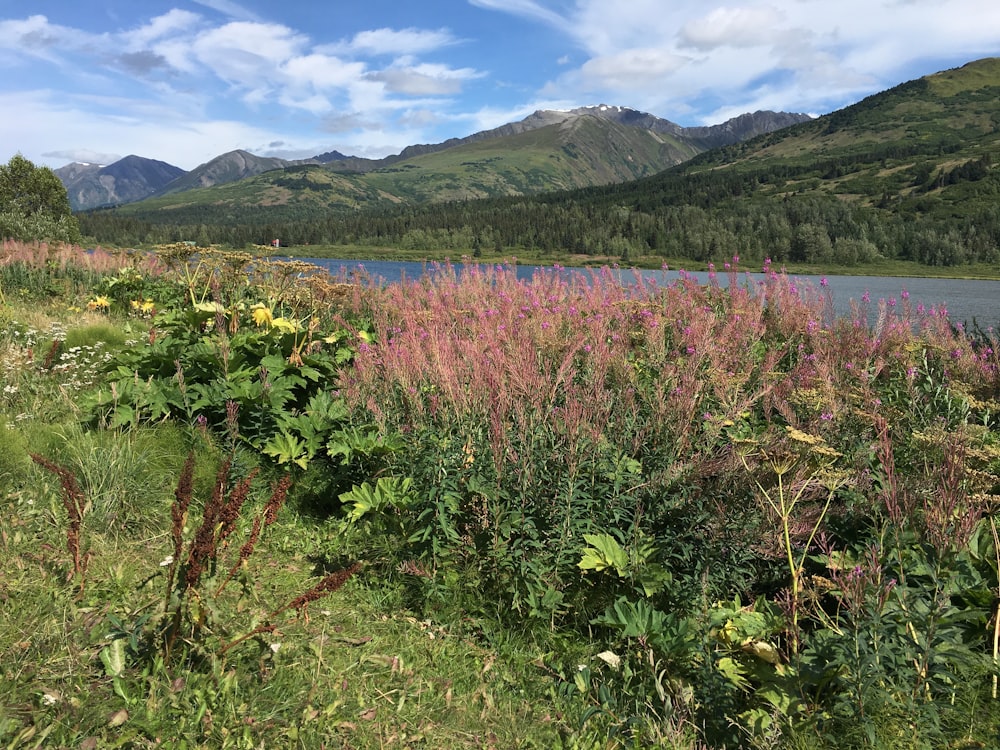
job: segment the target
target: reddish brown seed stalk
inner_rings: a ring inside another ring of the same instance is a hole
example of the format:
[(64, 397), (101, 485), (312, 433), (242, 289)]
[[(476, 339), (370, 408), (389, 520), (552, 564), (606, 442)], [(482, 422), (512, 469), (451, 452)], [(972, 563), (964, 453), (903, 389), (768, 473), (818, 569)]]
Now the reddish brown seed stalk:
[(67, 549), (73, 560), (73, 575), (81, 576), (81, 590), (83, 586), (82, 579), (86, 565), (86, 557), (81, 555), (80, 535), (84, 503), (84, 496), (73, 474), (67, 469), (60, 466), (40, 455), (31, 453), (30, 456), (34, 462), (58, 476), (63, 493), (63, 504), (68, 514), (67, 543)]
[(183, 531), (187, 516), (189, 506), (193, 496), (193, 474), (195, 462), (195, 452), (190, 451), (183, 467), (174, 493), (175, 499), (171, 507), (171, 533), (173, 544), (173, 552), (171, 556), (167, 574), (165, 601), (165, 608), (169, 608), (176, 570), (183, 548)]
[(205, 505), (202, 522), (191, 543), (185, 570), (185, 585), (187, 589), (195, 588), (199, 582), (207, 562), (215, 557), (217, 545), (215, 527), (220, 517), (224, 503), (224, 490), (229, 471), (231, 460), (227, 458), (221, 466), (216, 478), (216, 482), (211, 499)]
[(234, 531), (242, 508), (249, 494), (253, 477), (258, 473), (255, 468), (249, 475), (238, 483), (231, 491), (228, 500), (221, 507), (217, 521), (220, 525), (216, 543), (221, 545)]
[(357, 562), (347, 568), (330, 574), (325, 577), (311, 589), (270, 614), (272, 618), (281, 612), (290, 609), (299, 612), (310, 603), (322, 598), (338, 590), (361, 568), (361, 563)]
[(262, 514), (254, 518), (253, 525), (246, 541), (241, 547), (239, 557), (217, 589), (214, 595), (218, 596), (240, 567), (252, 554), (263, 528), (269, 526), (275, 522), (277, 515), (287, 496), (287, 492), (291, 484), (291, 475), (284, 475), (275, 485)]
[(51, 370), (62, 343), (59, 339), (54, 339), (47, 353), (42, 366), (42, 370)]
[[(358, 562), (343, 570), (329, 574), (311, 589), (270, 614), (269, 619), (273, 619), (282, 612), (292, 610), (299, 612), (310, 603), (322, 598), (336, 591), (344, 585), (348, 579), (361, 569), (361, 563)], [(257, 635), (273, 632), (277, 629), (277, 625), (270, 623), (260, 625), (244, 635), (227, 644), (220, 649), (220, 654), (224, 654), (233, 647)]]

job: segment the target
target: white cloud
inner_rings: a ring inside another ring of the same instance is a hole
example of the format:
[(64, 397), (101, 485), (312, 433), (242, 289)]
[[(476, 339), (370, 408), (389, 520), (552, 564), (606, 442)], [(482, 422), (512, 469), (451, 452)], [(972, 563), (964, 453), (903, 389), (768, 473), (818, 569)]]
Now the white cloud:
[(256, 92), (270, 89), (278, 80), (279, 66), (298, 54), (307, 44), (307, 38), (280, 24), (265, 24), (246, 22), (232, 22), (199, 34), (193, 44), (193, 51), (198, 60), (216, 75), (231, 84)]
[(49, 154), (83, 153), (136, 155), (164, 160), (188, 170), (222, 153), (250, 144), (280, 140), (281, 134), (248, 124), (224, 120), (197, 120), (186, 117), (170, 117), (169, 109), (163, 108), (157, 117), (138, 117), (95, 112), (64, 100), (56, 92), (32, 92), (28, 93), (0, 93), (0, 110), (8, 112), (18, 112), (19, 116), (0, 118), (0, 143), (18, 144), (18, 150), (34, 161), (34, 155), (43, 156), (40, 162), (55, 167), (63, 165), (61, 157), (45, 156)]
[(441, 96), (460, 93), (464, 82), (482, 76), (473, 69), (452, 69), (443, 65), (426, 63), (417, 65), (394, 67), (369, 73), (366, 79), (384, 83), (388, 92), (413, 96)]
[(758, 8), (738, 7), (718, 7), (705, 16), (690, 22), (680, 29), (682, 44), (690, 45), (700, 50), (709, 50), (716, 47), (725, 46), (745, 48), (771, 44), (779, 40), (786, 31), (782, 28), (785, 15), (776, 8), (767, 6)]
[(420, 54), (434, 51), (453, 44), (457, 41), (447, 29), (427, 30), (411, 28), (396, 30), (387, 27), (374, 30), (358, 32), (346, 47), (352, 51), (361, 54), (401, 56)]
[[(554, 27), (565, 30), (571, 30), (566, 17), (549, 9), (542, 4), (533, 0), (469, 0), (469, 4), (486, 9), (501, 11), (544, 22)], [(616, 2), (616, 6), (622, 4)]]
[(258, 15), (232, 0), (193, 0), (193, 2), (233, 18), (244, 20), (257, 21), (261, 20)]
[(655, 85), (669, 75), (680, 70), (690, 59), (659, 48), (646, 47), (628, 49), (612, 55), (596, 56), (587, 61), (579, 70), (579, 81), (584, 90), (591, 91), (614, 90), (618, 91), (641, 90)]
[(103, 152), (99, 152), (86, 149), (69, 149), (71, 150), (48, 152), (42, 154), (43, 157), (56, 160), (60, 162), (76, 162), (90, 164), (95, 164), (105, 166), (113, 163), (123, 158), (122, 154)]
[(74, 29), (50, 23), (45, 15), (34, 15), (22, 20), (12, 19), (0, 21), (0, 52), (12, 52), (17, 54), (10, 61), (15, 61), (17, 56), (24, 55), (52, 62), (62, 61), (62, 51), (67, 48), (77, 47), (82, 39), (86, 39), (90, 35), (78, 35)]
[(292, 85), (315, 88), (321, 90), (348, 88), (362, 77), (367, 69), (364, 63), (353, 61), (347, 61), (328, 55), (314, 53), (290, 58), (281, 65), (281, 71)]
[(172, 9), (166, 13), (156, 17), (147, 23), (133, 30), (125, 32), (120, 35), (127, 49), (131, 51), (146, 49), (155, 42), (180, 34), (185, 34), (199, 25), (201, 18), (198, 14), (178, 9)]

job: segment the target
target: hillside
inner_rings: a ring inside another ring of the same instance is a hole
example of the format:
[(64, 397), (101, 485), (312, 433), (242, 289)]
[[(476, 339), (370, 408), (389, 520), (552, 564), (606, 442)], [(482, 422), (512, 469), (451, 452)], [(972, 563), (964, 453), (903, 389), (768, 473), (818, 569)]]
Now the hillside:
[(157, 192), (162, 195), (174, 194), (194, 189), (211, 187), (238, 181), (270, 171), (282, 169), (299, 163), (277, 158), (260, 157), (243, 150), (236, 150), (219, 156), (182, 175)]
[(687, 128), (628, 108), (601, 106), (561, 112), (537, 112), (521, 121), (440, 144), (411, 146), (394, 156), (374, 161), (330, 153), (299, 162), (260, 158), (246, 152), (231, 152), (199, 167), (165, 187), (157, 198), (127, 208), (122, 213), (162, 221), (218, 223), (259, 219), (263, 213), (271, 221), (315, 217), (330, 211), (382, 208), (398, 204), (413, 205), (504, 196), (528, 195), (633, 180), (683, 162), (717, 143), (728, 143), (809, 118), (804, 115), (759, 112), (706, 128)]
[[(383, 198), (368, 211), (317, 215), (311, 211), (293, 212), (291, 203), (273, 212), (234, 209), (217, 225), (220, 213), (203, 204), (186, 211), (136, 213), (145, 203), (131, 207), (132, 218), (120, 213), (81, 218), (83, 231), (112, 240), (155, 241), (191, 235), (194, 224), (207, 240), (240, 245), (270, 234), (292, 244), (346, 244), (434, 252), (468, 252), (495, 255), (526, 248), (534, 254), (556, 253), (618, 258), (657, 265), (659, 258), (722, 262), (732, 257), (808, 264), (817, 269), (902, 259), (932, 266), (958, 266), (969, 263), (1000, 265), (1000, 170), (995, 164), (1000, 146), (1000, 60), (990, 58), (902, 84), (828, 115), (700, 154), (653, 176), (569, 191), (421, 205), (397, 205)], [(548, 148), (545, 169), (553, 178), (572, 161), (566, 150), (554, 151), (565, 123), (554, 123), (507, 138), (506, 144), (524, 143), (491, 163), (493, 176), (520, 160), (521, 175), (531, 174), (529, 156)], [(461, 148), (419, 158), (436, 161), (439, 176), (447, 172), (441, 159), (449, 159), (453, 175), (461, 167), (467, 174), (488, 157), (475, 151), (484, 144), (466, 144)], [(432, 183), (433, 173), (415, 156), (410, 165), (353, 177), (392, 192), (395, 175), (411, 171)], [(626, 175), (653, 144), (652, 136), (611, 154)], [(602, 148), (587, 118), (578, 118), (575, 136), (591, 150)], [(658, 135), (657, 149), (669, 149), (667, 135)], [(570, 172), (561, 173), (567, 187), (572, 186)]]

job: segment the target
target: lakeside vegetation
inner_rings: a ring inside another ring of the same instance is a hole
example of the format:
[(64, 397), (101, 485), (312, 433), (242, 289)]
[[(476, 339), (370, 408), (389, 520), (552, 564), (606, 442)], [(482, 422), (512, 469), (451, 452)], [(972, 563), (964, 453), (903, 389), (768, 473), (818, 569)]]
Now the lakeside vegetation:
[(576, 280), (545, 272), (526, 282), (494, 263), (462, 276), (449, 272), (380, 289), (306, 271), (302, 265), (179, 244), (152, 255), (6, 241), (1, 262), (2, 334), (0, 593), (6, 614), (0, 626), (0, 736), (8, 746), (365, 747), (973, 748), (991, 746), (999, 732), (1000, 548), (996, 520), (1000, 491), (1000, 356), (995, 339), (968, 336), (903, 299), (838, 319), (825, 289), (796, 285), (775, 269), (754, 281), (730, 260), (731, 283), (625, 284), (600, 269)]

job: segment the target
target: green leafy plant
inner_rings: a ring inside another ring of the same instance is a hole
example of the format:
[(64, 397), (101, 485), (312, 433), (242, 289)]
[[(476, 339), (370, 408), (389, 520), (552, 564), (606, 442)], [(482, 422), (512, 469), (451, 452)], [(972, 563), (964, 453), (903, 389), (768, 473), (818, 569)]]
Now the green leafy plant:
[[(224, 554), (238, 529), (244, 507), (251, 490), (252, 473), (229, 487), (231, 463), (227, 459), (220, 468), (212, 497), (205, 503), (200, 524), (189, 539), (185, 540), (184, 531), (192, 498), (192, 476), (195, 458), (192, 453), (186, 462), (177, 487), (172, 512), (172, 553), (165, 558), (166, 592), (160, 617), (161, 627), (157, 649), (168, 667), (178, 651), (188, 656), (204, 654), (214, 643), (214, 652), (220, 656), (247, 639), (274, 631), (278, 627), (274, 619), (287, 610), (299, 612), (311, 602), (337, 590), (360, 568), (358, 564), (328, 575), (305, 593), (273, 611), (241, 635), (232, 635), (219, 620), (219, 603), (229, 584), (239, 574), (244, 574), (264, 530), (274, 524), (285, 501), (291, 480), (287, 475), (274, 485), (269, 498), (257, 512), (234, 559), (227, 563)], [(249, 582), (244, 582), (244, 589), (250, 590)]]

